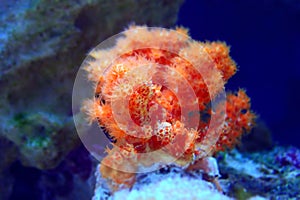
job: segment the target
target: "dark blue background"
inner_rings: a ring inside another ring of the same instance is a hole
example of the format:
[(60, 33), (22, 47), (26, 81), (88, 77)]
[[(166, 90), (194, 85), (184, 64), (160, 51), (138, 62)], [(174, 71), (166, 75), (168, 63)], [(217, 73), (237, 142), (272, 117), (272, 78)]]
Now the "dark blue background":
[(271, 130), (274, 140), (284, 145), (291, 144), (300, 147), (299, 123), (300, 117), (300, 67), (299, 63), (300, 59), (300, 3), (295, 0), (244, 0), (186, 0), (181, 9), (178, 20), (178, 24), (189, 28), (191, 36), (195, 39), (203, 41), (207, 40), (212, 41), (218, 40), (224, 41), (231, 46), (231, 56), (237, 63), (239, 67), (239, 71), (235, 76), (231, 78), (226, 86), (227, 90), (236, 90), (240, 87), (245, 88), (252, 101), (252, 108), (266, 123)]

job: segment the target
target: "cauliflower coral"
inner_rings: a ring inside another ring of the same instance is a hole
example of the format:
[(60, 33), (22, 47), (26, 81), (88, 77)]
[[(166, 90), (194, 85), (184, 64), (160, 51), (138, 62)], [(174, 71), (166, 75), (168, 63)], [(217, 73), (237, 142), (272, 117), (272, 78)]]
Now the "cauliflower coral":
[(88, 75), (88, 79), (94, 83), (95, 98), (86, 100), (83, 105), (83, 110), (88, 116), (89, 121), (98, 123), (110, 139), (113, 148), (107, 148), (107, 156), (102, 160), (100, 170), (102, 176), (108, 180), (113, 190), (117, 190), (123, 187), (131, 187), (135, 181), (135, 173), (149, 171), (164, 165), (173, 164), (188, 168), (200, 160), (216, 153), (235, 146), (243, 133), (250, 131), (254, 123), (255, 116), (250, 109), (250, 99), (243, 90), (233, 93), (224, 93), (224, 85), (237, 71), (236, 65), (229, 55), (229, 49), (224, 42), (201, 42), (192, 40), (188, 35), (188, 31), (183, 28), (171, 30), (141, 26), (131, 26), (118, 38), (113, 46), (105, 49), (96, 49), (90, 52), (90, 59), (84, 67)]

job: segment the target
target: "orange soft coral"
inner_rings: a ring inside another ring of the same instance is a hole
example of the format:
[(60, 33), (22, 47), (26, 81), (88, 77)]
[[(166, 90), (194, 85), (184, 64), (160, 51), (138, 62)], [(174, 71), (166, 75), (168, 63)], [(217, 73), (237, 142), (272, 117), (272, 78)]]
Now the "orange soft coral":
[(255, 115), (250, 111), (250, 100), (242, 89), (236, 94), (228, 94), (223, 102), (213, 103), (220, 95), (224, 89), (224, 85), (227, 81), (236, 71), (236, 65), (229, 55), (229, 48), (222, 42), (204, 43), (191, 40), (187, 35), (187, 30), (180, 28), (175, 30), (157, 29), (152, 29), (145, 27), (132, 26), (124, 33), (125, 37), (119, 38), (113, 48), (101, 50), (94, 50), (89, 54), (93, 58), (85, 67), (89, 79), (95, 83), (95, 99), (86, 101), (84, 108), (91, 121), (95, 120), (108, 131), (113, 140), (113, 148), (109, 150), (107, 157), (103, 159), (100, 171), (105, 178), (109, 179), (114, 190), (123, 185), (131, 186), (134, 182), (134, 172), (140, 172), (157, 164), (163, 165), (173, 163), (183, 166), (187, 166), (191, 163), (204, 157), (225, 149), (234, 147), (241, 135), (245, 132), (249, 132), (253, 124)]

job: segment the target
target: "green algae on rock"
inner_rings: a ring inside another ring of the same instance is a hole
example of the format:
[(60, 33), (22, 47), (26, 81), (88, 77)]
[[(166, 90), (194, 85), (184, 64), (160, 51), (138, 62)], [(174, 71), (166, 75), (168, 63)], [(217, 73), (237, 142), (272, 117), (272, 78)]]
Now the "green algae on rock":
[[(57, 116), (46, 113), (40, 112), (35, 113), (20, 113), (14, 116), (10, 121), (6, 123), (7, 127), (3, 130), (8, 139), (18, 146), (19, 150), (19, 158), (24, 165), (36, 167), (42, 169), (48, 169), (54, 167), (78, 142), (76, 133), (67, 135), (66, 133), (71, 132), (75, 132), (71, 120), (68, 122), (61, 118)], [(68, 137), (66, 141), (66, 136)], [(59, 143), (56, 141), (61, 141)]]
[(169, 27), (175, 24), (179, 8), (183, 0), (170, 1), (166, 0), (141, 1), (129, 0), (120, 1), (116, 0), (109, 1), (105, 0), (72, 0), (68, 1), (60, 0), (53, 1), (41, 0), (19, 0), (17, 1), (0, 1), (0, 89), (1, 93), (0, 104), (0, 146), (2, 151), (0, 165), (0, 178), (5, 187), (0, 186), (0, 199), (8, 199), (12, 188), (13, 179), (8, 172), (11, 164), (19, 159), (23, 165), (29, 166), (43, 170), (53, 168), (59, 164), (71, 150), (77, 147), (80, 141), (77, 135), (72, 121), (71, 100), (73, 84), (78, 69), (88, 50), (107, 37), (117, 33), (130, 23), (147, 24), (151, 26), (160, 26)]

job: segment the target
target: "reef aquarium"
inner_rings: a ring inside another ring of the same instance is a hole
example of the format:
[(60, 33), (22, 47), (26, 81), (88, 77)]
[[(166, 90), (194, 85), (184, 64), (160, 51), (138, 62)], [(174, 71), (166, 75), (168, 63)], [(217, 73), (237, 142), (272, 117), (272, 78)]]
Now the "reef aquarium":
[(177, 200), (300, 200), (300, 133), (298, 128), (300, 107), (300, 68), (299, 64), (300, 48), (300, 3), (296, 0), (266, 0), (262, 1), (214, 0), (60, 0), (53, 1), (38, 0), (0, 0), (0, 200), (156, 200), (172, 199)]

